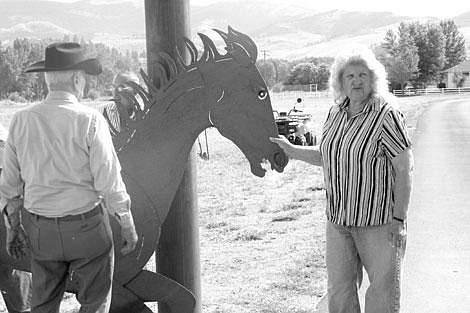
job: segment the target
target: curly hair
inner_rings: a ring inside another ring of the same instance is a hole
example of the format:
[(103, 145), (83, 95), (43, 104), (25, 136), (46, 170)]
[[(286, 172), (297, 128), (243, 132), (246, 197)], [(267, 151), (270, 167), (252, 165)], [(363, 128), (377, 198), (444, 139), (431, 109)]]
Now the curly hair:
[(337, 55), (330, 70), (330, 77), (329, 81), (330, 89), (333, 93), (335, 103), (340, 103), (344, 101), (346, 97), (342, 83), (342, 78), (345, 68), (350, 65), (363, 65), (370, 70), (372, 77), (371, 81), (372, 95), (379, 95), (384, 97), (388, 97), (388, 84), (387, 75), (384, 67), (376, 58), (371, 50), (363, 46), (356, 45), (351, 47), (343, 52)]

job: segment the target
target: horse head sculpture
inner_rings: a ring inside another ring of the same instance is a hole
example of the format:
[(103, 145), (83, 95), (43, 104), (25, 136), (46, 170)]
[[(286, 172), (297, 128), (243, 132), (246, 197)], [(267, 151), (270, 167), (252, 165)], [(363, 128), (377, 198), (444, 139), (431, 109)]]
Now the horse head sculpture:
[[(231, 140), (239, 147), (250, 162), (252, 174), (263, 177), (265, 172), (259, 164), (265, 159), (270, 161), (272, 169), (281, 171), (287, 162), (286, 156), (278, 146), (269, 141), (269, 136), (277, 135), (277, 129), (272, 116), (272, 109), (268, 91), (265, 83), (256, 67), (257, 49), (253, 41), (247, 36), (234, 30), (229, 27), (228, 34), (216, 29), (226, 43), (226, 53), (221, 55), (211, 39), (203, 34), (198, 34), (203, 43), (204, 49), (202, 56), (198, 59), (198, 51), (194, 45), (189, 39), (185, 39), (184, 43), (191, 57), (190, 63), (186, 64), (180, 53), (176, 61), (164, 52), (159, 54), (162, 61), (154, 65), (158, 73), (158, 82), (151, 82), (145, 73), (141, 73), (148, 87), (148, 92), (139, 86), (131, 83), (143, 98), (148, 110), (152, 110), (155, 104), (158, 108), (160, 121), (163, 125), (168, 121), (177, 123), (187, 128), (195, 127), (192, 132), (191, 145), (196, 137), (203, 129), (212, 126), (217, 128), (221, 134)], [(179, 114), (181, 110), (193, 113), (185, 112), (186, 116), (191, 116), (192, 121), (173, 120), (169, 118), (173, 112)], [(190, 98), (190, 102), (183, 100)], [(137, 104), (135, 108), (139, 110)]]
[[(272, 111), (268, 90), (256, 66), (257, 47), (249, 37), (228, 27), (228, 33), (216, 30), (226, 44), (226, 53), (220, 54), (212, 40), (205, 35), (199, 34), (205, 49), (200, 57), (194, 44), (188, 39), (184, 39), (184, 45), (191, 58), (187, 64), (181, 54), (175, 60), (165, 53), (158, 53), (160, 61), (152, 65), (153, 81), (141, 70), (147, 88), (128, 82), (143, 100), (143, 106), (135, 102), (130, 110), (115, 105), (104, 108), (103, 114), (107, 118), (122, 168), (122, 175), (132, 200), (132, 210), (139, 239), (136, 250), (125, 256), (116, 251), (115, 269), (111, 312), (150, 312), (143, 302), (150, 301), (163, 301), (168, 303), (174, 312), (191, 313), (195, 298), (187, 289), (163, 275), (143, 270), (157, 245), (161, 228), (183, 175), (188, 156), (198, 135), (207, 127), (216, 127), (222, 135), (234, 142), (248, 159), (253, 174), (262, 177), (266, 173), (260, 164), (265, 160), (269, 160), (271, 168), (281, 172), (287, 163), (287, 157), (277, 145), (269, 141), (269, 137), (278, 135)], [(115, 243), (120, 244), (119, 226), (111, 219)]]

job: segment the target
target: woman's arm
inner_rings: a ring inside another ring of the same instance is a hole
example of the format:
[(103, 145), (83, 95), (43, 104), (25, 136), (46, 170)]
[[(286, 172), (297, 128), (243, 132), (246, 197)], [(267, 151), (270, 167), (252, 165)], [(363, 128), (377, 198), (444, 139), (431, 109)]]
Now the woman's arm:
[(322, 160), (321, 155), (319, 150), (319, 146), (298, 146), (291, 144), (284, 136), (280, 136), (275, 138), (270, 136), (271, 141), (279, 145), (280, 148), (286, 153), (289, 158), (294, 159), (300, 160), (316, 166), (322, 166)]
[(393, 212), (393, 216), (402, 220), (406, 220), (408, 206), (412, 187), (413, 157), (412, 149), (408, 148), (395, 157), (390, 160), (394, 169), (396, 175), (395, 180), (394, 195), (395, 203)]

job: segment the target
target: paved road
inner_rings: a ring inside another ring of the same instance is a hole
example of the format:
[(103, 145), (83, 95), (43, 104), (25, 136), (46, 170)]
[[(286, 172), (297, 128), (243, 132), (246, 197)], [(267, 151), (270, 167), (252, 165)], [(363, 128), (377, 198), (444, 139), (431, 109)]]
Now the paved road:
[(460, 100), (452, 100), (431, 106), (421, 118), (415, 134), (415, 164), (414, 187), (409, 211), (408, 238), (404, 272), (403, 299), (403, 312), (408, 313), (470, 313), (470, 99), (466, 97)]
[[(415, 170), (414, 175), (414, 187), (408, 215), (408, 242), (404, 270), (402, 313), (470, 313), (470, 98), (466, 96), (459, 100), (450, 100), (435, 104), (428, 108), (418, 123), (414, 139)], [(365, 273), (365, 281), (360, 291), (361, 306), (363, 307), (364, 293), (369, 284)], [(327, 313), (327, 302), (325, 298), (318, 305), (318, 313)]]

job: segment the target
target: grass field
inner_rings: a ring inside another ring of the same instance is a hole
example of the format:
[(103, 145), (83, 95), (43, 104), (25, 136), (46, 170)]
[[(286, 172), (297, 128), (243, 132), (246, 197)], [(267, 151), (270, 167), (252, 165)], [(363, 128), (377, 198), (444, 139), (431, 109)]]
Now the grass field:
[[(324, 222), (324, 195), (322, 171), (299, 161), (291, 160), (283, 173), (268, 172), (264, 178), (257, 178), (250, 173), (249, 164), (237, 147), (218, 133), (216, 129), (208, 129), (210, 160), (197, 159), (197, 186), (199, 210), (201, 271), (202, 289), (202, 305), (204, 313), (238, 313), (242, 312), (279, 313), (295, 313), (312, 312), (320, 297), (325, 294), (326, 284)], [(405, 113), (411, 134), (420, 115), (428, 105), (457, 96), (437, 95), (437, 96), (403, 98), (397, 99), (398, 107)], [(314, 132), (318, 134), (332, 102), (332, 98), (315, 98), (306, 96), (300, 108), (313, 115)], [(0, 123), (7, 127), (12, 113), (22, 107), (17, 105), (0, 104)], [(273, 96), (273, 108), (281, 111), (290, 109), (297, 97), (280, 98)], [(76, 312), (76, 305), (70, 297), (64, 304), (64, 312)]]

